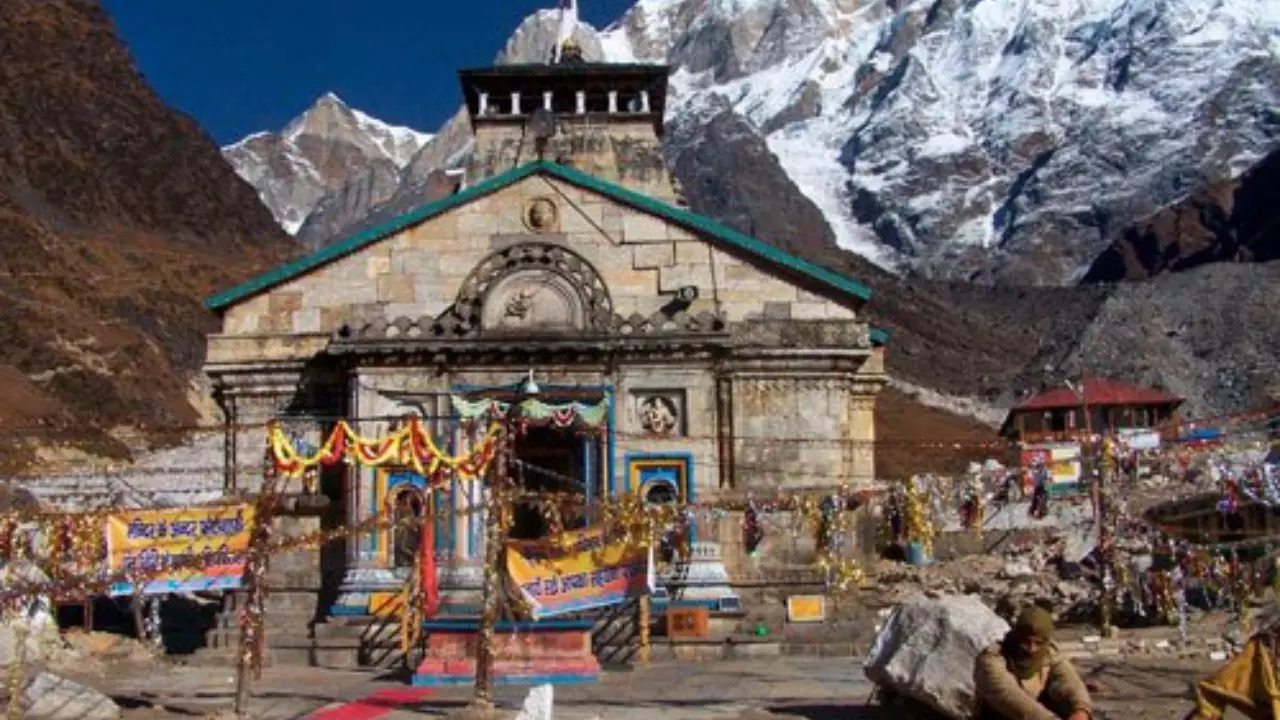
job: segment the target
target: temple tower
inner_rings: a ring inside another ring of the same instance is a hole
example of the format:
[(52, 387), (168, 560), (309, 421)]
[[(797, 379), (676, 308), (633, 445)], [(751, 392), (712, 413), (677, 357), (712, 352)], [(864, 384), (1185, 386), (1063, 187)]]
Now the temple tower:
[(474, 132), (475, 148), (465, 174), (467, 186), (538, 159), (568, 165), (600, 178), (670, 203), (680, 200), (664, 161), (661, 143), (666, 96), (668, 68), (663, 65), (618, 64), (585, 62), (577, 45), (570, 39), (564, 41), (550, 63), (522, 64), (460, 71), (459, 76)]

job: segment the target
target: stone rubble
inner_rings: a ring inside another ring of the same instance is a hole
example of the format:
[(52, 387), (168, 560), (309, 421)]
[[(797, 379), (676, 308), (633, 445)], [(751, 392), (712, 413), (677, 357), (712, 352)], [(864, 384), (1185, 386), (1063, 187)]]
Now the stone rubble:
[(1062, 560), (1062, 543), (1054, 543), (1021, 548), (1013, 548), (1000, 555), (972, 555), (928, 565), (916, 566), (881, 560), (875, 569), (876, 583), (874, 601), (883, 606), (893, 606), (918, 593), (935, 596), (959, 594), (979, 596), (992, 606), (1003, 605), (1015, 608), (1037, 603), (1048, 606), (1060, 614), (1076, 607), (1093, 603), (1097, 593), (1097, 584), (1091, 574), (1072, 562), (1070, 572), (1059, 573), (1066, 565)]

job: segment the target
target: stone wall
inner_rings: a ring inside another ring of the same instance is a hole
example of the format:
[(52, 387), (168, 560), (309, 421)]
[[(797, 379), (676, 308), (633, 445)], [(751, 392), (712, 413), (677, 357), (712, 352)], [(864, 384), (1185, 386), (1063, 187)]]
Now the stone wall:
[[(585, 172), (613, 183), (623, 185), (668, 202), (676, 200), (670, 174), (665, 164), (661, 143), (655, 135), (652, 122), (647, 120), (626, 120), (614, 117), (601, 120), (600, 116), (575, 120), (563, 118), (558, 121), (561, 132), (549, 140), (543, 154), (546, 159), (555, 158)], [(499, 122), (482, 122), (476, 127), (475, 148), (467, 172), (467, 184), (473, 184), (538, 158), (533, 138), (523, 123)]]
[[(535, 241), (563, 244), (593, 264), (609, 289), (616, 313), (649, 315), (665, 305), (674, 291), (687, 285), (699, 288), (699, 298), (689, 310), (694, 313), (719, 307), (729, 322), (768, 316), (795, 320), (816, 319), (855, 320), (855, 310), (797, 287), (652, 215), (621, 205), (595, 193), (549, 177), (533, 176), (406, 230), (226, 309), (222, 335), (211, 338), (211, 357), (223, 361), (280, 358), (296, 350), (295, 358), (306, 358), (310, 343), (225, 343), (223, 337), (272, 336), (302, 337), (335, 332), (343, 323), (382, 317), (438, 315), (452, 303), (466, 277), (487, 254), (516, 242)], [(534, 235), (524, 223), (526, 204), (541, 197), (556, 204), (555, 231)]]
[(874, 480), (874, 390), (861, 390), (848, 376), (806, 377), (797, 378), (773, 375), (734, 377), (733, 386), (734, 479), (737, 487), (769, 489), (831, 486), (842, 482), (863, 483)]

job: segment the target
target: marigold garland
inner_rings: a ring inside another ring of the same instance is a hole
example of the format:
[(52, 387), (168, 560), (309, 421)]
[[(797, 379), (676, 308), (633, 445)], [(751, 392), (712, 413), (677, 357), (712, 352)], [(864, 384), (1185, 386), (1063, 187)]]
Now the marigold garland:
[(299, 477), (309, 470), (321, 465), (332, 465), (346, 459), (374, 467), (391, 464), (406, 465), (424, 477), (435, 477), (441, 470), (448, 469), (467, 479), (473, 479), (481, 475), (493, 457), (496, 449), (496, 440), (502, 429), (500, 424), (494, 422), (470, 451), (459, 455), (449, 455), (442, 451), (417, 417), (411, 417), (405, 425), (383, 438), (371, 439), (360, 436), (345, 420), (338, 423), (317, 452), (309, 456), (299, 452), (292, 441), (277, 423), (272, 423), (268, 430), (269, 453), (276, 470), (287, 477)]

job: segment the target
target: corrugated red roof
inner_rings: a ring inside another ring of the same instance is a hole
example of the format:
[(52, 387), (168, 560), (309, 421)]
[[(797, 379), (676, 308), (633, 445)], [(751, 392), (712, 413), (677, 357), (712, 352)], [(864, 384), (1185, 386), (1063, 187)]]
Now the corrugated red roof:
[[(1090, 377), (1083, 380), (1085, 402), (1092, 406), (1181, 404), (1183, 399), (1153, 388), (1143, 387), (1108, 379)], [(1063, 408), (1075, 408), (1081, 406), (1081, 399), (1069, 388), (1064, 385), (1047, 390), (1028, 399), (1015, 407), (1015, 410), (1043, 410)]]

